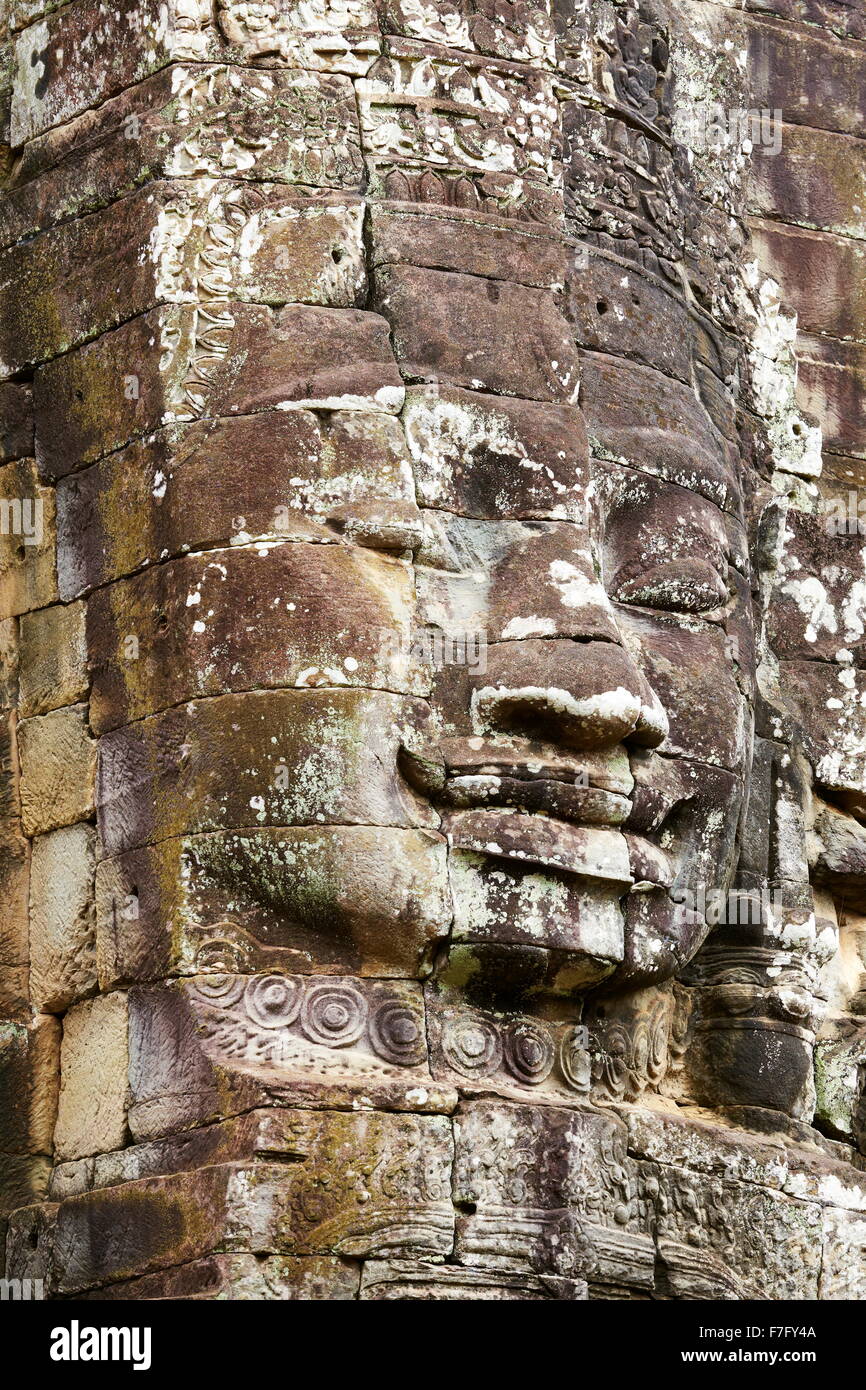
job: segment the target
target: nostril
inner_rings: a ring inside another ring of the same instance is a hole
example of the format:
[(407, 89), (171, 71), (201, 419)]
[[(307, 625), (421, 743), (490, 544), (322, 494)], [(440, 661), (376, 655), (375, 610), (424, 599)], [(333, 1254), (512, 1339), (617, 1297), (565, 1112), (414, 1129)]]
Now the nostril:
[(634, 729), (627, 737), (626, 741), (637, 746), (654, 748), (662, 744), (669, 734), (669, 724), (666, 712), (657, 700), (650, 704), (644, 704), (641, 708), (640, 716)]

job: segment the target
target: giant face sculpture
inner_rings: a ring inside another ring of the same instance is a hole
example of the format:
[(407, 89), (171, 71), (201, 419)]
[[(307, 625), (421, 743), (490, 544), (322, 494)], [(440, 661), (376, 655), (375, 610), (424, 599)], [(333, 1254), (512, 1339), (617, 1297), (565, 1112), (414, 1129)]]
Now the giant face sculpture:
[[(447, 1014), (441, 1075), (484, 1078), (500, 1044), (483, 1040), (505, 1018), (573, 1030), (594, 994), (664, 986), (655, 1052), (664, 1055), (672, 1025), (671, 982), (706, 936), (705, 903), (731, 886), (743, 789), (751, 754), (752, 619), (743, 512), (744, 469), (735, 437), (729, 349), (665, 267), (671, 227), (651, 214), (639, 236), (653, 247), (638, 269), (626, 243), (585, 232), (578, 219), (587, 184), (595, 191), (589, 226), (608, 225), (622, 188), (609, 189), (590, 120), (601, 120), (570, 99), (558, 134), (549, 76), (473, 59), (468, 68), (443, 51), (432, 61), (397, 41), (360, 82), (362, 121), (376, 155), (366, 215), (356, 194), (330, 192), (288, 199), (274, 187), (208, 189), (204, 204), (176, 197), (161, 212), (167, 227), (177, 226), (182, 274), (211, 296), (206, 318), (161, 313), (175, 424), (59, 485), (68, 590), (102, 584), (88, 605), (93, 723), (100, 736), (101, 968), (107, 981), (149, 980), (173, 973), (202, 975), (197, 996), (216, 1010), (220, 991), (204, 977), (225, 973), (225, 999), (239, 995), (245, 974), (272, 972), (273, 1031), (260, 1054), (270, 1064), (280, 1021), (295, 1023), (304, 976), (335, 976), (333, 1047), (326, 1064), (351, 1072), (350, 1048), (368, 1015), (360, 980), (426, 981), (426, 1008)], [(520, 179), (427, 170), (421, 140), (409, 148), (388, 122), (453, 103), (456, 83), (471, 116), (479, 100), (503, 107), (502, 128), (486, 119), (479, 162), (516, 161)], [(643, 149), (613, 114), (601, 133), (630, 167), (650, 208), (674, 174), (663, 143)], [(279, 301), (282, 271), (313, 304), (270, 308), (218, 299), (222, 283), (241, 283), (252, 299)], [(107, 509), (134, 509), (144, 523), (121, 541)], [(422, 1023), (413, 1014), (406, 1057), (419, 1060)], [(654, 49), (653, 82), (664, 87), (667, 53)], [(326, 1046), (329, 1029), (306, 1029), (306, 1043)], [(171, 554), (162, 564), (113, 582), (118, 575)], [(180, 235), (203, 225), (207, 246)], [(657, 341), (632, 347), (649, 326)]]
[[(551, 1070), (554, 1047), (574, 1046), (587, 992), (668, 984), (706, 936), (705, 899), (729, 888), (750, 740), (751, 644), (747, 566), (735, 450), (688, 388), (647, 367), (597, 352), (583, 353), (581, 409), (575, 403), (578, 362), (571, 331), (549, 291), (397, 264), (378, 277), (378, 302), (399, 335), (437, 295), (446, 300), (445, 324), (426, 326), (428, 361), (408, 364), (406, 375), (436, 377), (436, 353), (486, 340), (497, 352), (463, 374), (503, 395), (441, 380), (401, 388), (385, 374), (373, 387), (403, 406), (399, 422), (392, 409), (276, 412), (186, 431), (182, 467), (147, 461), (146, 486), (168, 518), (198, 486), (202, 461), (258, 458), (260, 469), (201, 522), (222, 545), (95, 594), (89, 620), (98, 662), (93, 705), (101, 725), (102, 946), (109, 978), (226, 971), (227, 1000), (236, 1004), (244, 972), (272, 972), (272, 1028), (297, 1020), (299, 973), (337, 975), (333, 1028), (306, 1029), (308, 1080), (316, 1075), (316, 1047), (335, 1044), (327, 1065), (350, 1072), (367, 1005), (349, 978), (426, 980), (429, 1014), (443, 1011), (440, 1077), (480, 1080), (497, 1070), (501, 1052), (490, 1031), (507, 1019), (543, 1029), (526, 1044), (539, 1062), (511, 1067), (528, 1091)], [(520, 334), (545, 364), (528, 386), (555, 399), (519, 399), (524, 361), (502, 354), (518, 299)], [(654, 1013), (655, 1080), (664, 1069), (674, 1001), (668, 988)], [(589, 1059), (583, 1043), (557, 1078), (583, 1095)], [(147, 622), (153, 648), (124, 663), (123, 644)], [(451, 230), (453, 257), (478, 255), (459, 220)], [(408, 1061), (420, 1061), (421, 1021), (407, 1014)], [(460, 320), (478, 285), (485, 287), (469, 342)], [(195, 997), (213, 1013), (222, 987), (204, 982)], [(76, 483), (64, 503), (71, 520), (88, 499)], [(280, 1035), (274, 1030), (259, 1049), (268, 1068)], [(384, 204), (372, 225), (397, 214)], [(639, 1061), (633, 1087), (649, 1080)]]

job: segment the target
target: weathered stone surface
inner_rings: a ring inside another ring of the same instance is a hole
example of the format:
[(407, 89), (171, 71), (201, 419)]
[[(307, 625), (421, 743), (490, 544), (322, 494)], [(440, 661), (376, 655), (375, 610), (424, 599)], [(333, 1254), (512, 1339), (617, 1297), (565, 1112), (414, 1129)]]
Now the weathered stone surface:
[(460, 195), (453, 200), (464, 206), (478, 205), (479, 195), (498, 179), (536, 210), (539, 204), (554, 210), (561, 194), (557, 104), (550, 76), (534, 68), (453, 52), (438, 46), (430, 52), (415, 43), (388, 38), (386, 51), (357, 84), (363, 146), (383, 183), (386, 197), (407, 200), (413, 175), (433, 185), (432, 196), (415, 196), (415, 202), (445, 201), (437, 175), (459, 176)]
[(33, 841), (30, 892), (30, 990), (34, 1006), (45, 1012), (61, 1012), (96, 989), (96, 966), (93, 879), (95, 852), (95, 830), (87, 824), (76, 824), (39, 836)]
[(388, 1111), (450, 1112), (458, 1100), (452, 1084), (432, 1079), (426, 1056), (424, 1011), (417, 985), (281, 975), (248, 977), (218, 974), (130, 991), (130, 1129), (136, 1140), (148, 1140), (186, 1130), (256, 1107), (293, 1105), (329, 1109), (356, 1108), (361, 1104)]
[(28, 966), (29, 962), (28, 927), (29, 844), (15, 826), (4, 825), (0, 848), (0, 891), (5, 906), (0, 924), (0, 1003), (4, 1017), (10, 1019), (26, 1018), (28, 1014)]
[(95, 0), (16, 0), (0, 22), (0, 193), (2, 554), (0, 558), (0, 1000), (7, 1090), (0, 1215), (9, 1278), (42, 1279), (50, 1296), (123, 1299), (796, 1301), (857, 1295), (866, 1206), (866, 806), (863, 560), (862, 40), (866, 30), (843, 0), (581, 4), (546, 10), (488, 0), (131, 4), (107, 14)]
[(354, 971), (363, 976), (414, 976), (424, 967), (436, 941), (446, 933), (452, 914), (447, 890), (445, 841), (436, 833), (386, 827), (325, 825), (287, 830), (257, 829), (239, 833), (225, 832), (164, 841), (157, 846), (102, 861), (97, 872), (97, 946), (102, 988), (208, 968), (220, 962), (237, 970)]
[(197, 23), (190, 25), (162, 16), (154, 0), (126, 0), (110, 14), (100, 12), (94, 0), (78, 0), (23, 30), (15, 43), (16, 79), (12, 116), (12, 142), (16, 145), (118, 92), (166, 64), (173, 57), (203, 57)]
[(270, 68), (275, 53), (290, 67), (341, 72), (357, 75), (366, 72), (380, 47), (376, 10), (370, 0), (356, 0), (348, 11), (327, 4), (310, 11), (303, 5), (289, 4), (264, 15), (250, 13), (242, 0), (220, 0), (217, 21), (221, 52), (227, 44), (229, 57), (244, 62), (260, 62)]
[(3, 1218), (6, 1214), (46, 1199), (48, 1182), (51, 1172), (51, 1159), (44, 1155), (14, 1155), (4, 1154), (0, 1179), (0, 1224), (5, 1225)]
[(756, 222), (753, 227), (753, 243), (763, 266), (780, 282), (786, 306), (796, 311), (799, 329), (810, 334), (828, 334), (838, 338), (853, 338), (861, 340), (866, 336), (866, 303), (864, 251), (860, 243), (851, 239)]
[(85, 620), (84, 605), (79, 602), (65, 606), (55, 606), (21, 617), (19, 709), (22, 717), (44, 714), (65, 705), (76, 703), (86, 697), (90, 685), (86, 665)]
[[(198, 696), (217, 695), (233, 690), (282, 686), (360, 686), (420, 693), (423, 687), (412, 663), (409, 638), (411, 576), (405, 562), (355, 546), (268, 542), (245, 544), (180, 559), (95, 593), (88, 604), (88, 655), (93, 674), (91, 720), (98, 733)], [(272, 641), (262, 650), (259, 638), (264, 614)]]
[(0, 917), (0, 1014), (4, 1019), (26, 1021), (30, 1016), (28, 993), (28, 914), (29, 844), (20, 831), (20, 792), (16, 721), (13, 711), (18, 679), (18, 642), (17, 623), (13, 618), (0, 621), (0, 706), (3, 712), (0, 721), (0, 895), (4, 909)]
[(866, 147), (863, 140), (806, 125), (785, 124), (782, 128), (781, 148), (776, 156), (754, 159), (750, 166), (749, 204), (752, 211), (763, 217), (781, 217), (787, 222), (860, 238), (866, 234), (866, 218), (863, 211), (866, 194)]
[(556, 28), (545, 11), (519, 6), (503, 13), (483, 0), (458, 0), (441, 13), (419, 11), (407, 0), (387, 0), (385, 8), (389, 31), (412, 38), (438, 44), (449, 42), (459, 48), (519, 62), (532, 62), (544, 66), (553, 62)]
[(69, 1159), (122, 1147), (126, 1140), (129, 1085), (128, 1011), (126, 995), (114, 993), (76, 1004), (64, 1016), (60, 1068), (60, 1089), (54, 1143), (58, 1158)]
[(356, 304), (365, 284), (361, 238), (362, 204), (334, 198), (288, 200), (282, 187), (206, 181), (198, 190), (183, 183), (152, 183), (105, 209), (45, 231), (0, 254), (0, 287), (8, 303), (0, 323), (0, 371), (11, 374), (54, 356), (161, 303), (192, 303), (224, 298), (230, 285), (233, 298), (277, 305), (296, 301), (335, 305)]
[(866, 622), (866, 597), (862, 592), (864, 536), (847, 531), (847, 519), (841, 506), (837, 505), (816, 516), (788, 509), (779, 538), (779, 582), (774, 586), (768, 608), (769, 631), (774, 650), (783, 658), (811, 660), (861, 666), (866, 658), (863, 627)]
[(451, 208), (426, 211), (411, 202), (370, 206), (373, 267), (397, 264), (478, 275), (551, 290), (564, 289), (567, 263), (577, 252), (561, 238), (546, 234), (541, 228), (509, 223), (503, 219), (472, 209)]
[(403, 375), (409, 380), (438, 381), (456, 387), (567, 404), (576, 402), (578, 386), (576, 354), (565, 322), (548, 292), (473, 276), (459, 276), (449, 272), (394, 266), (381, 269), (376, 275), (376, 305), (391, 323), (395, 353)]
[(730, 442), (720, 436), (690, 390), (652, 370), (595, 353), (581, 354), (581, 403), (587, 422), (591, 453), (597, 458), (624, 463), (699, 493), (728, 511), (734, 508), (738, 490), (736, 479), (736, 453)]
[(33, 423), (31, 390), (26, 386), (7, 382), (0, 385), (0, 459), (2, 463), (33, 455)]
[(300, 1257), (336, 1253), (348, 1257), (445, 1255), (452, 1249), (454, 1220), (448, 1183), (452, 1148), (449, 1121), (434, 1117), (321, 1114), (288, 1111), (281, 1150), (273, 1153), (289, 1161), (251, 1165), (224, 1164), (163, 1178), (143, 1179), (135, 1186), (135, 1217), (121, 1234), (117, 1223), (133, 1190), (122, 1186), (73, 1198), (56, 1208), (52, 1279), (59, 1292), (73, 1292), (176, 1266), (221, 1250), (278, 1253), (287, 1247)]
[(25, 833), (31, 835), (39, 834), (92, 817), (95, 809), (94, 797), (96, 774), (96, 744), (90, 733), (86, 705), (75, 705), (21, 722), (18, 732), (21, 767), (21, 801), (22, 823)]
[(862, 1214), (826, 1207), (824, 1211), (824, 1251), (818, 1295), (823, 1300), (862, 1300), (866, 1291), (862, 1275), (863, 1248), (866, 1243), (866, 1222)]
[(866, 376), (866, 345), (828, 340), (812, 334), (803, 334), (800, 339), (798, 397), (804, 409), (818, 417), (822, 422), (824, 445), (832, 451), (859, 456), (866, 454), (866, 415), (863, 405)]
[(186, 177), (273, 180), (307, 186), (359, 189), (363, 180), (356, 107), (352, 85), (345, 77), (300, 71), (172, 64), (99, 107), (30, 141), (21, 151), (21, 160), (0, 209), (0, 242), (11, 245), (62, 218), (94, 212), (150, 178)]
[[(821, 1209), (817, 1204), (785, 1199), (769, 1191), (702, 1177), (700, 1188), (685, 1168), (636, 1162), (627, 1156), (625, 1131), (614, 1118), (476, 1102), (457, 1123), (457, 1189), (462, 1199), (475, 1204), (474, 1212), (458, 1221), (458, 1252), (465, 1261), (493, 1267), (507, 1250), (516, 1267), (556, 1269), (559, 1274), (583, 1271), (591, 1286), (633, 1297), (639, 1289), (656, 1289), (674, 1297), (721, 1298), (815, 1296), (820, 1263)], [(472, 1154), (484, 1152), (483, 1162), (473, 1169)]]
[(569, 1023), (552, 1023), (509, 1011), (505, 1016), (490, 1009), (469, 1009), (459, 1006), (455, 997), (439, 996), (428, 990), (427, 1003), (431, 1066), (434, 1076), (459, 1088), (462, 1093), (489, 1096), (492, 1092), (512, 1101), (533, 1101), (551, 1105), (572, 1106), (586, 1103), (590, 1084), (590, 1058), (586, 1030)]
[(662, 282), (627, 269), (617, 261), (586, 252), (586, 268), (568, 277), (566, 311), (579, 346), (597, 352), (627, 356), (648, 367), (656, 368), (668, 375), (687, 382), (691, 372), (690, 336), (693, 331), (686, 308)]
[(866, 111), (866, 95), (860, 51), (856, 44), (841, 42), (812, 33), (808, 42), (803, 42), (801, 33), (786, 26), (746, 18), (751, 92), (755, 104), (760, 107), (783, 109), (785, 121), (853, 134), (862, 133)]
[(575, 409), (437, 387), (409, 388), (404, 412), (407, 440), (414, 467), (420, 501), (428, 506), (480, 518), (529, 517), (559, 517), (580, 521), (585, 513), (581, 484), (586, 472), (588, 450), (582, 414)]
[[(53, 482), (138, 437), (158, 429), (168, 408), (173, 388), (181, 389), (186, 361), (193, 351), (191, 314), (171, 307), (131, 320), (116, 329), (40, 367), (34, 375), (33, 393), (36, 428), (36, 455), (41, 476)], [(182, 360), (160, 366), (151, 353), (151, 344), (162, 341), (173, 347), (177, 342)]]
[[(389, 346), (387, 322), (380, 315), (358, 310), (339, 310), (297, 304), (276, 311), (258, 305), (228, 304), (220, 297), (199, 319), (191, 308), (171, 306), (146, 314), (40, 368), (35, 375), (36, 450), (42, 477), (57, 479), (167, 423), (277, 408), (399, 412), (403, 402), (403, 386)], [(166, 361), (151, 350), (155, 340), (165, 345)]]
[(4, 617), (14, 616), (57, 601), (57, 588), (55, 550), (55, 502), (51, 490), (40, 485), (35, 464), (27, 459), (0, 467), (0, 613)]
[[(112, 854), (177, 835), (231, 828), (331, 824), (436, 828), (438, 816), (404, 779), (398, 766), (398, 749), (413, 740), (421, 703), (386, 693), (357, 690), (310, 690), (259, 692), (187, 704), (105, 735), (100, 741), (98, 816), (102, 853)], [(318, 759), (322, 747), (330, 750), (325, 766)], [(224, 755), (228, 745), (236, 750), (229, 764)]]
[[(63, 598), (117, 578), (149, 562), (179, 554), (183, 549), (282, 539), (333, 540), (381, 512), (384, 548), (402, 550), (414, 541), (420, 522), (414, 507), (414, 487), (408, 450), (398, 422), (388, 414), (343, 410), (324, 418), (302, 409), (169, 428), (58, 483), (59, 582)], [(222, 483), (216, 494), (210, 484), (215, 469)], [(133, 530), (127, 523), (131, 512), (140, 519)]]
[(487, 1270), (462, 1266), (446, 1266), (418, 1261), (397, 1260), (387, 1261), (370, 1260), (365, 1263), (359, 1296), (362, 1300), (487, 1301), (581, 1301), (587, 1298), (586, 1281)]
[[(513, 524), (455, 521), (446, 516), (428, 536), (429, 548), (418, 554), (417, 578), (420, 621), (448, 632), (476, 628), (486, 631), (488, 664), (500, 665), (499, 643), (538, 638), (595, 638), (615, 642), (617, 635), (608, 599), (598, 579), (587, 531), (570, 524), (538, 522)], [(523, 672), (527, 686), (535, 683), (527, 670)], [(459, 570), (452, 557), (464, 558)], [(486, 577), (483, 589), (478, 576)], [(569, 684), (564, 672), (561, 684)], [(512, 664), (506, 653), (505, 665)]]
[(51, 1155), (58, 1101), (59, 1056), (61, 1028), (57, 1020), (47, 1015), (39, 1015), (28, 1023), (3, 1022), (0, 1026), (0, 1082), (2, 1089), (0, 1152), (7, 1154)]
[(846, 666), (817, 661), (792, 660), (782, 663), (780, 676), (784, 706), (793, 714), (803, 732), (806, 746), (819, 783), (859, 814), (866, 810), (866, 756), (863, 743), (866, 714), (861, 697), (866, 686), (862, 672)]
[(103, 1286), (93, 1293), (78, 1294), (79, 1300), (127, 1300), (144, 1301), (166, 1299), (236, 1301), (348, 1301), (358, 1297), (360, 1270), (359, 1264), (327, 1256), (275, 1256), (238, 1254), (209, 1256), (157, 1273)]

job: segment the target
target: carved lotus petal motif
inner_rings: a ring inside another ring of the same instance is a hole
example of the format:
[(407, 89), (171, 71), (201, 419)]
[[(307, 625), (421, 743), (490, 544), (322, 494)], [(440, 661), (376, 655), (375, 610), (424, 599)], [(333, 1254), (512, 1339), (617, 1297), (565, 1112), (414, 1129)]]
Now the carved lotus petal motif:
[(504, 1044), (505, 1057), (508, 1068), (520, 1081), (532, 1085), (540, 1084), (550, 1074), (555, 1056), (553, 1044), (547, 1033), (527, 1021), (510, 1024), (505, 1033)]
[(312, 1041), (328, 1046), (347, 1046), (357, 1041), (366, 1026), (367, 1006), (362, 994), (347, 986), (322, 985), (311, 990), (304, 1001), (301, 1017), (301, 1026), (306, 1036)]
[(300, 1009), (302, 994), (302, 987), (299, 981), (290, 977), (280, 976), (269, 976), (252, 979), (246, 989), (245, 1005), (250, 1018), (258, 1025), (265, 1028), (280, 1028), (294, 1021)]
[(501, 1064), (502, 1056), (501, 1042), (494, 1027), (484, 1020), (465, 1019), (452, 1021), (446, 1024), (443, 1033), (442, 1046), (448, 1062), (455, 1070), (468, 1077), (486, 1076), (497, 1070)]
[(423, 1061), (426, 1055), (422, 1022), (418, 1014), (408, 1006), (395, 1001), (389, 1001), (378, 1008), (371, 1020), (370, 1028), (371, 1040), (375, 1051), (387, 1061), (406, 1066), (416, 1065)]
[(582, 1093), (589, 1093), (591, 1079), (591, 1066), (589, 1054), (584, 1044), (583, 1028), (572, 1027), (563, 1035), (560, 1046), (560, 1066), (566, 1082), (574, 1089)]

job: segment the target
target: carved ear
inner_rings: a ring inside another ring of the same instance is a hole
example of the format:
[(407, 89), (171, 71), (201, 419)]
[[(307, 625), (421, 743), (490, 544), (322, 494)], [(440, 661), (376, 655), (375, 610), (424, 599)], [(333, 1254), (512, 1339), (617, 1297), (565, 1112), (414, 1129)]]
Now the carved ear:
[(837, 900), (861, 913), (866, 911), (866, 828), (859, 819), (822, 801), (817, 809), (811, 846), (814, 882), (827, 888)]

